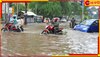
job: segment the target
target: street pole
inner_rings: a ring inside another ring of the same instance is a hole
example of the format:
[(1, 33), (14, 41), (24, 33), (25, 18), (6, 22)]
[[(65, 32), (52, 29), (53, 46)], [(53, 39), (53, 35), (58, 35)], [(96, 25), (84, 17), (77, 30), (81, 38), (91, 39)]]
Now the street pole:
[(10, 20), (10, 16), (9, 7), (10, 3), (8, 3), (8, 18), (7, 22), (11, 21)]
[(17, 5), (17, 19), (18, 17), (18, 10), (19, 12), (18, 6), (18, 2)]
[(25, 3), (25, 23), (23, 24), (27, 25), (27, 3)]
[(36, 5), (36, 14), (38, 14), (37, 9), (37, 2)]
[(6, 2), (5, 5), (5, 24), (7, 22), (6, 15)]
[(84, 19), (84, 1), (82, 0), (82, 16), (81, 23)]

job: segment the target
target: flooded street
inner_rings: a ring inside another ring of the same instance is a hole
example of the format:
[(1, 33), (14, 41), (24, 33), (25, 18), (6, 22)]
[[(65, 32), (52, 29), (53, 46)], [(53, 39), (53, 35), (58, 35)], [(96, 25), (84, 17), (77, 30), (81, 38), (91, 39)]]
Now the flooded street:
[(42, 23), (38, 24), (39, 23), (32, 23), (34, 24), (29, 24), (25, 26), (24, 27), (25, 31), (20, 33), (18, 32), (2, 32), (2, 53), (5, 55), (9, 55), (7, 54), (14, 55), (27, 55), (40, 54), (55, 55), (59, 54), (60, 55), (71, 54), (69, 53), (74, 54), (72, 53), (77, 54), (97, 54), (97, 48), (98, 50), (97, 46), (98, 38), (98, 33), (86, 33), (78, 31), (75, 31), (71, 29), (66, 29), (67, 25), (66, 27), (66, 22), (65, 24), (61, 24), (61, 27), (63, 27), (67, 30), (67, 34), (63, 35), (42, 35), (40, 34), (44, 28), (46, 24)]

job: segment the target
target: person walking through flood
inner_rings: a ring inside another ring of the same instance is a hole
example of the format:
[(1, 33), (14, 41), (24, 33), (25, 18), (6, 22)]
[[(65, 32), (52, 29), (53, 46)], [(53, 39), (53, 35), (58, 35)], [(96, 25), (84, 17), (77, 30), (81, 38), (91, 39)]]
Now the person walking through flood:
[(76, 23), (76, 20), (73, 18), (72, 17), (71, 24), (71, 28), (75, 28), (74, 27)]

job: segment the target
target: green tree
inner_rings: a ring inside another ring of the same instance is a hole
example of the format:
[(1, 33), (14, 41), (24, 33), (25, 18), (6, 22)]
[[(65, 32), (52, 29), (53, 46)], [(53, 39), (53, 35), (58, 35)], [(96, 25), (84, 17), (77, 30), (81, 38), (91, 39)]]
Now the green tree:
[[(24, 11), (25, 10), (25, 6), (22, 4), (18, 4), (18, 8), (19, 10), (18, 11)], [(17, 6), (16, 4), (11, 5), (14, 7), (14, 11), (17, 12)]]
[(74, 15), (81, 15), (82, 13), (82, 8), (80, 4), (80, 3), (75, 2), (73, 3), (72, 4), (72, 10)]
[(62, 14), (67, 16), (70, 17), (72, 13), (72, 8), (73, 10), (71, 3), (72, 2), (60, 2), (62, 7)]
[(62, 10), (60, 3), (61, 2), (35, 2), (37, 3), (33, 2), (35, 3), (30, 3), (29, 5), (29, 9), (30, 7), (33, 11), (37, 11), (37, 14), (42, 15), (47, 17), (52, 16), (50, 17), (57, 16), (61, 16), (62, 15), (61, 8)]
[[(51, 17), (56, 16), (61, 16), (65, 15), (66, 16), (71, 17), (75, 15), (77, 15), (81, 16), (82, 14), (82, 8), (79, 2), (61, 2), (57, 1), (59, 2), (55, 1), (57, 2), (33, 2), (29, 4), (29, 8), (33, 10), (32, 11), (38, 14), (38, 15), (49, 16)], [(85, 7), (85, 9), (86, 9), (86, 8)], [(86, 10), (85, 11), (86, 13)]]

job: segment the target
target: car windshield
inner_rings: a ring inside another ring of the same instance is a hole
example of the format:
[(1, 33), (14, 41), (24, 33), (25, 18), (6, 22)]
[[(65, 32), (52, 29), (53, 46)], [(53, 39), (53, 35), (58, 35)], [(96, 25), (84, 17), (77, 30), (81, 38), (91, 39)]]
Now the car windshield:
[(90, 25), (95, 21), (90, 20), (86, 20), (80, 23), (82, 25)]

